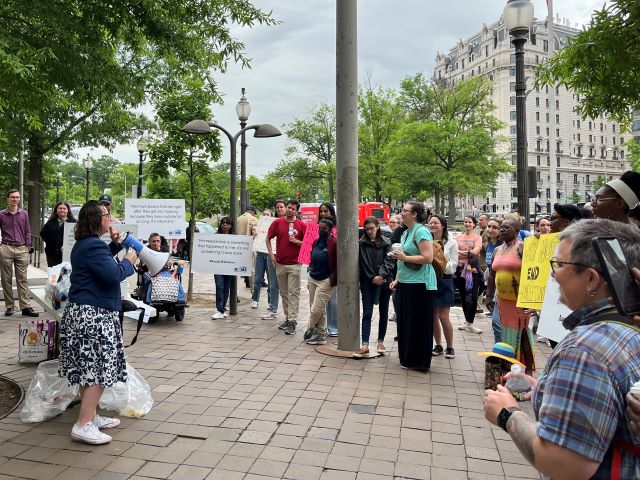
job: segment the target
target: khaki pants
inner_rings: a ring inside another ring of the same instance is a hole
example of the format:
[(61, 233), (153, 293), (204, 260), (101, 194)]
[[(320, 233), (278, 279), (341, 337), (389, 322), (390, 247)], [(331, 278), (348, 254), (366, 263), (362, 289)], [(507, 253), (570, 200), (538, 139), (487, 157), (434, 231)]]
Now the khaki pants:
[(329, 278), (322, 280), (316, 280), (308, 276), (308, 283), (310, 310), (309, 328), (313, 328), (319, 330), (323, 335), (326, 329), (326, 315), (325, 313), (327, 305), (332, 294), (333, 288), (330, 284)]
[(15, 308), (13, 299), (12, 284), (13, 271), (15, 266), (15, 275), (19, 301), (20, 309), (25, 309), (30, 307), (28, 293), (27, 273), (29, 262), (29, 250), (27, 246), (23, 246), (17, 247), (5, 244), (0, 244), (0, 272), (5, 304), (7, 308)]
[(300, 264), (286, 265), (276, 264), (276, 275), (278, 282), (283, 308), (285, 319), (297, 325), (300, 293), (300, 284), (301, 268)]

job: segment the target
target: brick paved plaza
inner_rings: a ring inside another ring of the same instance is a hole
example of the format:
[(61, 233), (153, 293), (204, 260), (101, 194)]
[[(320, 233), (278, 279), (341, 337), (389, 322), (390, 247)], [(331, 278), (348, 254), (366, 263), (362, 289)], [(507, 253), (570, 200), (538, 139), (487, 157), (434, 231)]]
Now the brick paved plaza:
[[(109, 431), (115, 440), (104, 446), (90, 446), (72, 441), (68, 434), (77, 414), (77, 406), (52, 420), (38, 424), (23, 424), (19, 418), (19, 409), (0, 422), (0, 479), (136, 479), (215, 480), (296, 479), (302, 480), (463, 479), (515, 479), (539, 477), (518, 452), (506, 434), (483, 419), (481, 395), (484, 377), (483, 361), (475, 352), (492, 348), (493, 338), (488, 317), (478, 316), (475, 321), (484, 331), (479, 335), (455, 331), (456, 359), (434, 357), (430, 375), (401, 369), (394, 341), (395, 323), (390, 323), (386, 343), (389, 354), (378, 359), (356, 360), (321, 355), (301, 340), (308, 316), (306, 284), (303, 288), (301, 323), (295, 336), (290, 337), (275, 328), (275, 322), (259, 319), (265, 312), (266, 297), (258, 310), (249, 309), (248, 290), (239, 282), (241, 301), (237, 318), (210, 320), (213, 309), (189, 309), (184, 322), (178, 324), (162, 316), (157, 324), (144, 326), (137, 344), (127, 350), (128, 361), (150, 382), (156, 404), (144, 419), (123, 419), (120, 427)], [(21, 316), (0, 319), (0, 373), (21, 383), (26, 391), (36, 366), (17, 364), (17, 328)], [(199, 276), (196, 280), (197, 290), (212, 291), (213, 276)], [(540, 370), (550, 349), (537, 342), (537, 365)], [(125, 338), (131, 339), (134, 320), (125, 320)], [(462, 310), (453, 308), (452, 316), (455, 328), (461, 322)], [(372, 339), (378, 324), (374, 315)]]

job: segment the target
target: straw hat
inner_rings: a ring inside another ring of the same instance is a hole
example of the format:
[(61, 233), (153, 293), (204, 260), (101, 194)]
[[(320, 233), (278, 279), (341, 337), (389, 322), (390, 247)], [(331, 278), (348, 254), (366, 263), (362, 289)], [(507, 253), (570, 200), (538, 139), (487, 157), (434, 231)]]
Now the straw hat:
[(513, 364), (521, 365), (524, 370), (525, 366), (523, 364), (515, 359), (515, 351), (513, 347), (509, 344), (502, 342), (497, 342), (493, 347), (492, 352), (480, 352), (476, 353), (480, 356), (489, 357), (497, 357), (507, 361)]

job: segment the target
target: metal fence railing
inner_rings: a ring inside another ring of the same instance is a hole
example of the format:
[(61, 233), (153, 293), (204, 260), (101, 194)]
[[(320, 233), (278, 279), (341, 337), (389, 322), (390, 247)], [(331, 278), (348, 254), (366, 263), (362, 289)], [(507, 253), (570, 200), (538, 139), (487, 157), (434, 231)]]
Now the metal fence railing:
[(32, 246), (34, 250), (30, 255), (30, 264), (37, 268), (40, 268), (41, 262), (41, 255), (43, 251), (44, 244), (41, 237), (38, 235), (32, 235)]

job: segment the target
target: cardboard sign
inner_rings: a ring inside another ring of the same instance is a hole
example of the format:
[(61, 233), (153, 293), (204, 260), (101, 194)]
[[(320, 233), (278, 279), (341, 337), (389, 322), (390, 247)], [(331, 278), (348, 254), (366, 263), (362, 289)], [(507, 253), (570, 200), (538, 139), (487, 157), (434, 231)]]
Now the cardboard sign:
[(251, 273), (253, 261), (253, 238), (248, 235), (219, 234), (209, 235), (196, 233), (194, 239), (193, 252), (192, 271), (199, 273), (211, 273), (225, 275), (247, 276)]
[(156, 232), (168, 239), (176, 239), (185, 238), (186, 234), (185, 211), (185, 203), (184, 199), (125, 199), (125, 219), (128, 224), (136, 224), (139, 228), (138, 234), (145, 239), (152, 233)]
[[(71, 252), (76, 242), (74, 235), (74, 229), (76, 224), (65, 223), (63, 229), (63, 262), (71, 262)], [(121, 232), (131, 232), (133, 236), (141, 240), (146, 240), (146, 237), (143, 239), (138, 236), (138, 226), (130, 224), (119, 224), (113, 226), (116, 231)], [(106, 233), (100, 237), (107, 245), (112, 242), (111, 241), (110, 233)], [(121, 260), (126, 252), (124, 248), (118, 254), (118, 258)]]
[(524, 240), (524, 247), (518, 297), (517, 302), (517, 307), (541, 310), (543, 303), (548, 279), (550, 275), (551, 269), (549, 260), (554, 256), (555, 250), (558, 243), (558, 233), (542, 235), (538, 239), (534, 236), (528, 237)]
[(541, 310), (537, 334), (557, 342), (561, 341), (570, 332), (563, 327), (562, 322), (573, 311), (559, 301), (560, 295), (559, 285), (553, 277), (549, 276), (545, 292), (543, 305)]
[(319, 236), (319, 229), (317, 223), (309, 223), (306, 225), (306, 229), (302, 244), (299, 253), (298, 259), (298, 263), (309, 265), (311, 260), (311, 256), (313, 243)]
[[(259, 218), (257, 228), (257, 235), (254, 241), (253, 248), (255, 252), (259, 252), (268, 253), (266, 245), (266, 237), (270, 226), (276, 219), (276, 217), (271, 217), (263, 215)], [(272, 251), (275, 252), (275, 243), (276, 245), (275, 238), (272, 241)]]

